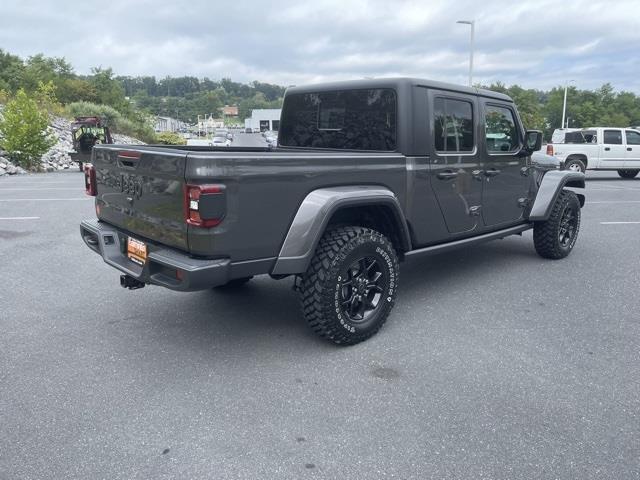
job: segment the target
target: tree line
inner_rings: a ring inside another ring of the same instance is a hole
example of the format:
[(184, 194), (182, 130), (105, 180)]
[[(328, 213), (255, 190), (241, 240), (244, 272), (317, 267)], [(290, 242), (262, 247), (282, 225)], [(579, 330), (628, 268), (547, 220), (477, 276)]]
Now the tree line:
[[(581, 90), (574, 86), (570, 86), (567, 90), (567, 101), (565, 127), (568, 122), (569, 128), (583, 128), (600, 126), (619, 127), (640, 126), (640, 97), (632, 92), (624, 91), (616, 92), (611, 84), (607, 83), (594, 90)], [(550, 139), (553, 130), (561, 127), (564, 96), (564, 87), (560, 86), (547, 91), (532, 89), (525, 89), (517, 85), (508, 87), (501, 83), (496, 83), (482, 87), (509, 95), (515, 102), (526, 128), (545, 131), (545, 138)]]
[[(285, 87), (256, 81), (246, 84), (223, 78), (219, 80), (189, 76), (157, 78), (153, 76), (117, 76), (111, 68), (94, 67), (89, 75), (78, 74), (66, 59), (39, 54), (23, 59), (0, 49), (0, 103), (5, 103), (22, 91), (28, 96), (35, 96), (39, 89), (45, 88), (57, 111), (69, 115), (102, 115), (111, 119), (114, 129), (152, 142), (155, 137), (150, 125), (154, 115), (170, 116), (194, 124), (198, 115), (207, 114), (220, 115), (221, 108), (226, 105), (238, 105), (240, 121), (250, 115), (251, 110), (257, 108), (277, 108), (281, 106)], [(620, 127), (640, 125), (640, 97), (633, 92), (617, 91), (608, 83), (594, 90), (585, 90), (572, 86), (568, 90), (567, 115), (569, 127), (609, 126)], [(547, 140), (555, 128), (560, 128), (564, 90), (562, 86), (545, 91), (495, 83), (484, 87), (511, 95), (517, 105), (526, 128), (544, 130)]]

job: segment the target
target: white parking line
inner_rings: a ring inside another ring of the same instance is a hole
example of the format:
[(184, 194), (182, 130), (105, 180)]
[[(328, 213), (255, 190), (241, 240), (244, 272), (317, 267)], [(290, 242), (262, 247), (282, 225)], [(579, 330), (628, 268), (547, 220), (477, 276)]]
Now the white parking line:
[(610, 185), (602, 185), (592, 186), (588, 184), (586, 188), (588, 190), (623, 190), (636, 191), (640, 191), (640, 189), (631, 187), (627, 187)]
[(640, 221), (613, 221), (611, 222), (600, 222), (601, 225), (613, 225), (632, 224), (640, 224)]
[(5, 220), (36, 220), (41, 218), (39, 217), (0, 217), (0, 221)]
[(72, 198), (35, 198), (13, 199), (0, 199), (0, 202), (16, 202), (39, 201), (70, 201), (89, 200), (93, 200), (93, 198), (86, 196), (88, 197)]
[(585, 203), (587, 204), (631, 204), (640, 203), (640, 200), (630, 200), (628, 201), (589, 201)]
[(82, 187), (74, 185), (75, 186), (63, 187), (43, 187), (21, 188), (0, 188), (0, 193), (7, 191), (23, 191), (46, 190), (71, 190), (73, 189), (78, 190)]
[[(1, 186), (1, 182), (5, 182), (10, 185), (23, 185), (27, 184), (42, 185), (51, 185), (70, 184), (78, 181), (77, 179), (72, 181), (43, 181), (32, 179), (24, 179), (26, 180), (16, 181), (2, 180), (0, 183)], [(79, 183), (82, 183), (81, 179)]]

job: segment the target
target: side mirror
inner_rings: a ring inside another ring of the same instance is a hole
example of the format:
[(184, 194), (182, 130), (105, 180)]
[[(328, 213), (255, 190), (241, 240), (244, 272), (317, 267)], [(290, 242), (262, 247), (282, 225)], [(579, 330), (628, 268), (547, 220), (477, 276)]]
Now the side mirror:
[(525, 149), (529, 151), (529, 152), (533, 152), (541, 149), (542, 145), (542, 132), (537, 130), (528, 130), (525, 134)]

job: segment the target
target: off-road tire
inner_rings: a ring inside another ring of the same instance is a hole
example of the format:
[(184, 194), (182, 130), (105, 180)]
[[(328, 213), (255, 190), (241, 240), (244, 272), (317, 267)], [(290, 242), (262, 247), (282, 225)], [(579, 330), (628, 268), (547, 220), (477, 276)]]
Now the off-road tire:
[(632, 179), (636, 177), (640, 171), (640, 170), (636, 169), (625, 169), (621, 170), (616, 171), (620, 177), (626, 179)]
[[(534, 244), (537, 252), (542, 258), (556, 259), (560, 259), (569, 255), (576, 242), (580, 225), (580, 203), (575, 193), (567, 190), (563, 190), (558, 197), (553, 207), (550, 217), (546, 221), (536, 222), (534, 226)], [(567, 215), (571, 215), (573, 211), (573, 217), (571, 222), (575, 222), (572, 227), (574, 231), (569, 239), (563, 244), (562, 228), (567, 228)]]
[(231, 280), (225, 284), (214, 287), (215, 290), (219, 291), (232, 290), (237, 289), (243, 286), (249, 282), (254, 276), (247, 276), (249, 277), (244, 277)]
[[(309, 267), (301, 277), (298, 288), (304, 316), (310, 327), (320, 336), (336, 344), (351, 345), (364, 341), (377, 333), (385, 322), (394, 305), (397, 291), (399, 268), (397, 256), (392, 244), (384, 235), (372, 229), (358, 226), (338, 226), (326, 231), (318, 245)], [(351, 300), (344, 301), (345, 292), (357, 297), (358, 290), (352, 286), (358, 282), (379, 282), (375, 288), (366, 287), (366, 294), (360, 294), (361, 302), (364, 295), (366, 308), (373, 307), (367, 313), (362, 309), (362, 319), (355, 321), (350, 316), (355, 303), (347, 304)], [(352, 265), (360, 265), (359, 261), (369, 262), (380, 275), (376, 281), (371, 280), (378, 275), (374, 272), (370, 278), (366, 278), (370, 270), (363, 267), (364, 277), (360, 274), (356, 278)]]
[(582, 173), (585, 173), (586, 169), (586, 167), (583, 161), (577, 158), (570, 158), (565, 164), (564, 170), (568, 170), (573, 171), (578, 171)]

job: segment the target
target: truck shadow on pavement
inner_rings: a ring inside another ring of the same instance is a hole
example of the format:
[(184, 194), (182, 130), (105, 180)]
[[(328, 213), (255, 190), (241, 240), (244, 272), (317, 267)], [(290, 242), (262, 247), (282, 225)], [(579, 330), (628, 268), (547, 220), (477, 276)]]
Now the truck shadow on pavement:
[[(297, 294), (293, 291), (291, 278), (278, 281), (262, 276), (235, 290), (221, 291), (213, 290), (173, 296), (162, 307), (165, 315), (155, 317), (152, 329), (170, 329), (172, 335), (161, 335), (170, 342), (177, 342), (188, 348), (231, 349), (238, 345), (255, 352), (262, 349), (271, 350), (282, 350), (283, 340), (287, 346), (285, 350), (292, 354), (304, 354), (309, 348), (332, 349), (333, 345), (317, 337), (307, 326), (302, 316)], [(391, 321), (401, 326), (402, 320), (398, 307), (406, 301), (427, 296), (433, 291), (450, 292), (451, 298), (438, 298), (438, 302), (456, 301), (465, 302), (456, 294), (457, 288), (451, 288), (458, 280), (485, 282), (490, 278), (495, 279), (495, 273), (515, 265), (520, 269), (527, 265), (539, 266), (544, 260), (536, 255), (530, 237), (498, 241), (468, 249), (410, 261), (401, 265), (400, 290), (396, 306), (391, 315)], [(177, 314), (166, 314), (173, 309)]]

